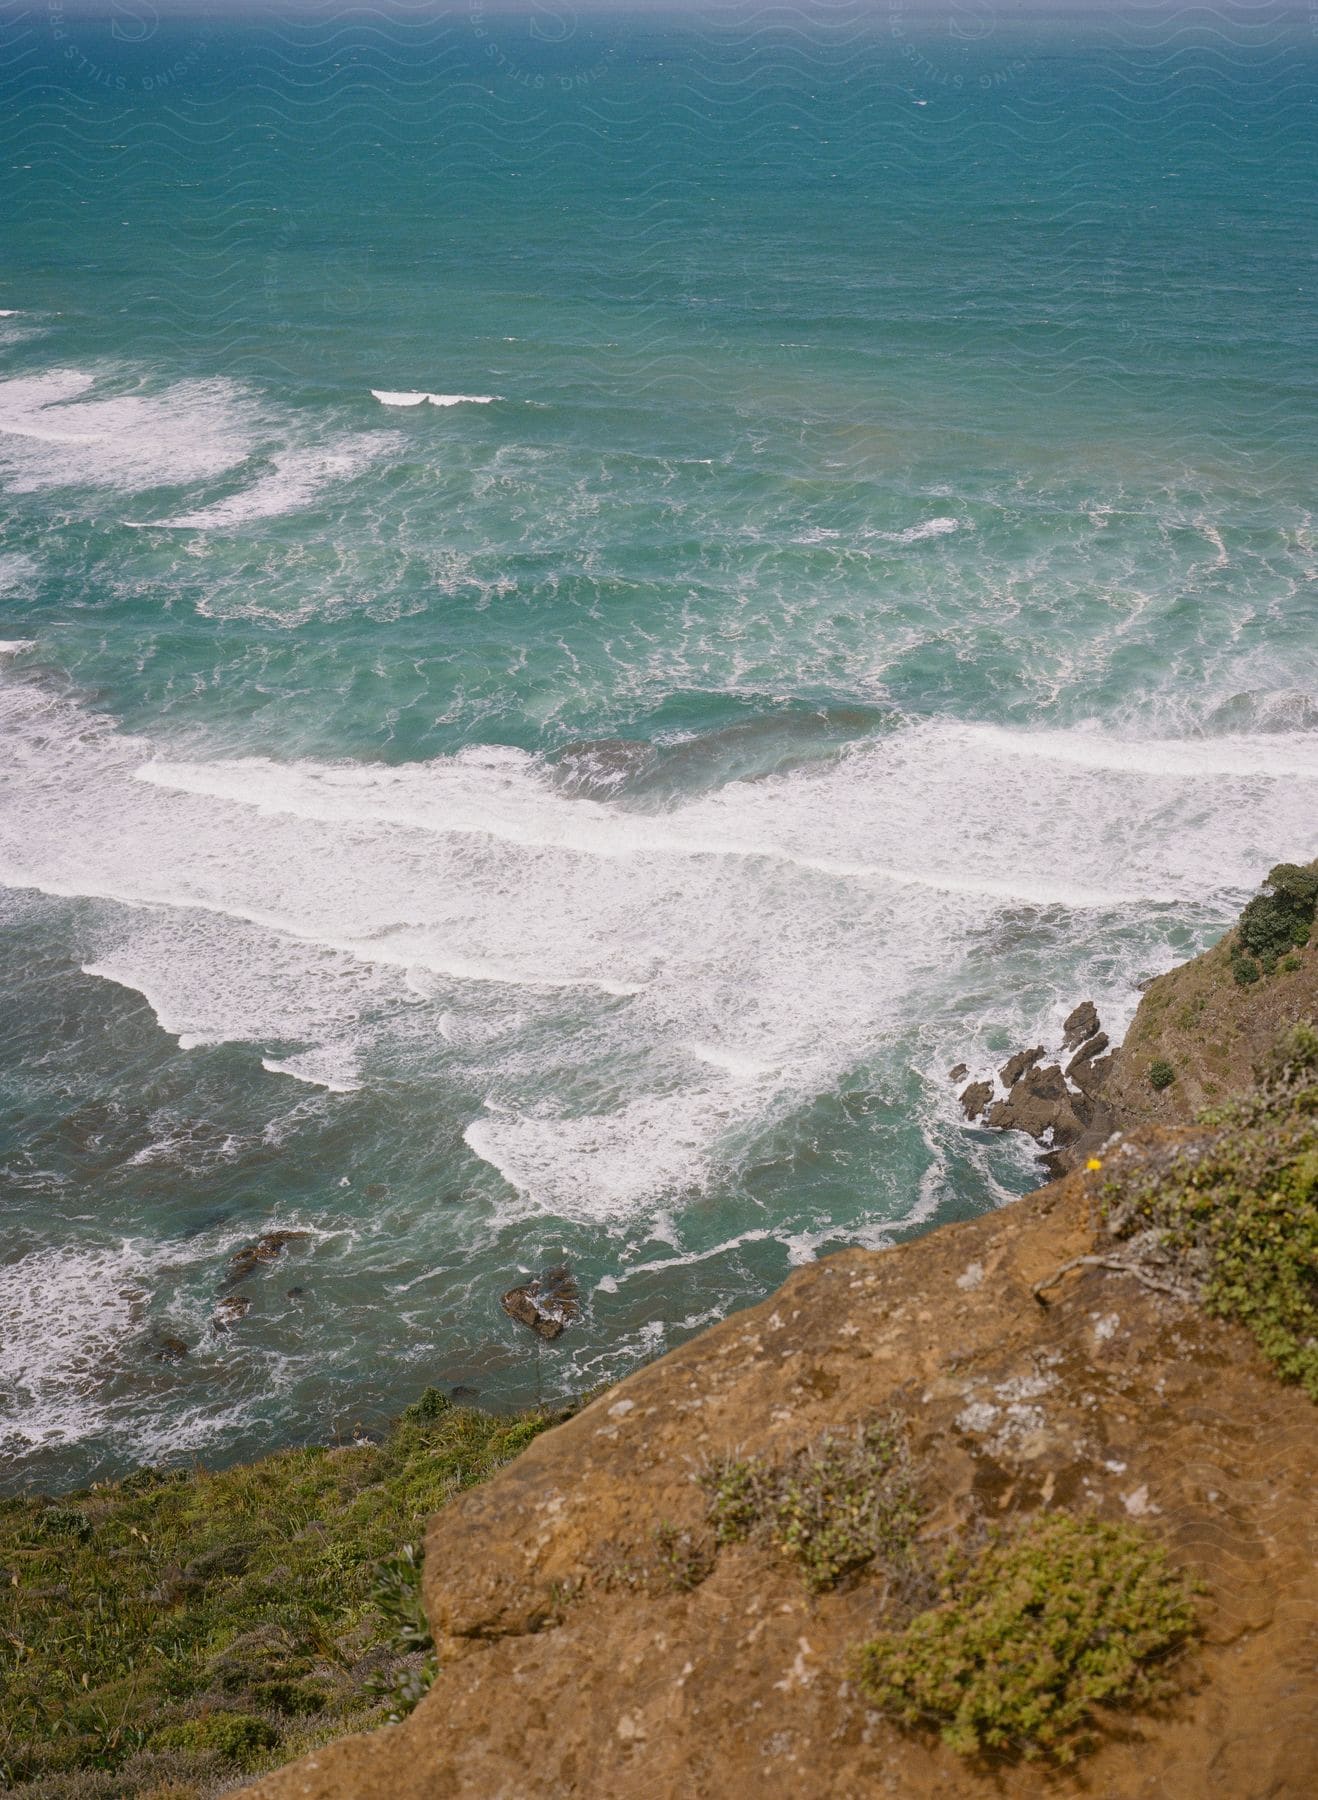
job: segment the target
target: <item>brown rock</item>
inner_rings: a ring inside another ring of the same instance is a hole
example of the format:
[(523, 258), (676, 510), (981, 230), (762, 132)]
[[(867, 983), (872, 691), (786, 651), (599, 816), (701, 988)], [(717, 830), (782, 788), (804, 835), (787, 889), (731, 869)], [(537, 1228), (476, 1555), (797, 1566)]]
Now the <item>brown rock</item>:
[(960, 1096), (960, 1103), (966, 1117), (973, 1120), (981, 1115), (993, 1097), (993, 1085), (985, 1080), (969, 1084)]
[(522, 1286), (507, 1291), (501, 1297), (501, 1306), (510, 1317), (527, 1326), (543, 1338), (551, 1341), (561, 1335), (565, 1325), (562, 1320), (542, 1317), (527, 1286)]
[(1076, 1096), (1071, 1094), (1060, 1067), (1049, 1065), (1042, 1069), (1030, 1070), (1015, 1083), (1008, 1097), (987, 1109), (986, 1122), (992, 1127), (1022, 1131), (1041, 1142), (1050, 1131), (1053, 1146), (1064, 1145), (1079, 1137), (1086, 1123)]
[(1063, 1047), (1071, 1050), (1100, 1031), (1100, 1020), (1093, 1002), (1087, 999), (1078, 1005), (1068, 1016), (1063, 1025)]
[(307, 1230), (281, 1229), (265, 1233), (258, 1239), (255, 1248), (256, 1254), (261, 1261), (273, 1261), (288, 1243), (308, 1239), (311, 1235)]
[(211, 1321), (213, 1329), (217, 1331), (224, 1331), (248, 1313), (252, 1306), (251, 1300), (241, 1296), (227, 1295), (219, 1300)]
[(501, 1296), (501, 1306), (508, 1315), (533, 1330), (541, 1337), (551, 1341), (559, 1337), (567, 1324), (580, 1314), (579, 1295), (576, 1283), (566, 1267), (559, 1267), (545, 1272), (527, 1283), (509, 1290)]
[(253, 1244), (242, 1247), (228, 1259), (228, 1279), (230, 1283), (239, 1281), (260, 1267), (275, 1261), (288, 1243), (309, 1238), (311, 1234), (307, 1230), (281, 1229), (262, 1234)]
[(968, 1065), (962, 1062), (954, 1066), (948, 1073), (948, 1080), (954, 1082), (963, 1079), (968, 1072)]
[(1024, 1073), (1035, 1065), (1044, 1054), (1043, 1046), (1037, 1046), (1031, 1050), (1023, 1050), (1012, 1056), (999, 1071), (999, 1078), (1006, 1089), (1011, 1089)]
[(1088, 1095), (1102, 1086), (1110, 1067), (1110, 1058), (1099, 1060), (1109, 1044), (1107, 1033), (1099, 1032), (1082, 1046), (1066, 1067), (1066, 1077)]

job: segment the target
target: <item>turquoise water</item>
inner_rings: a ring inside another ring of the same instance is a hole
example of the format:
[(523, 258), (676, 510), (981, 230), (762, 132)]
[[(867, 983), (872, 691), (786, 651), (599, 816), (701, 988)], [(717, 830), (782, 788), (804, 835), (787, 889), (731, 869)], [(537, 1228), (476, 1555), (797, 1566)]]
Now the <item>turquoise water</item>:
[[(964, 1126), (946, 1070), (1044, 1040), (1084, 995), (1120, 1030), (1144, 978), (1213, 940), (1272, 861), (1318, 852), (1318, 605), (1314, 604), (1313, 41), (1306, 19), (1269, 7), (1020, 19), (994, 4), (892, 5), (801, 13), (723, 7), (702, 15), (190, 9), (152, 24), (141, 6), (0, 8), (0, 635), (3, 1260), (0, 1264), (0, 1432), (8, 1486), (57, 1485), (181, 1455), (219, 1460), (380, 1423), (429, 1381), (510, 1405), (616, 1376), (843, 1244), (877, 1245), (1001, 1203), (1034, 1184), (1024, 1147)], [(567, 1259), (583, 1285), (584, 1319), (542, 1351), (496, 1305), (519, 1273)], [(231, 1252), (274, 1227), (309, 1233), (242, 1288), (253, 1310), (224, 1334), (209, 1325)], [(183, 1362), (156, 1359), (162, 1333), (191, 1345)]]

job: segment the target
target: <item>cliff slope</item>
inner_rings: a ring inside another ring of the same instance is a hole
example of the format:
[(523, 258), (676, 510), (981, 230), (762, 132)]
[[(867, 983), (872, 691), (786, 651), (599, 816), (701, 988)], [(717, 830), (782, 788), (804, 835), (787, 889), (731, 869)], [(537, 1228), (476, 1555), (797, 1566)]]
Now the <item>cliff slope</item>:
[[(1315, 947), (1247, 989), (1233, 979), (1226, 945), (1150, 986), (1111, 1083), (1113, 1122), (1148, 1117), (1099, 1168), (1075, 1171), (1012, 1207), (885, 1252), (849, 1252), (799, 1270), (775, 1295), (637, 1373), (534, 1443), (493, 1481), (454, 1500), (430, 1525), (424, 1591), (441, 1664), (435, 1687), (402, 1725), (333, 1744), (248, 1789), (251, 1799), (511, 1800), (533, 1786), (572, 1796), (709, 1800), (749, 1795), (1060, 1795), (1295, 1800), (1318, 1787), (1318, 1587), (1313, 1500), (1318, 1468), (1313, 1402), (1278, 1379), (1249, 1335), (1128, 1266), (1101, 1230), (1103, 1191), (1115, 1167), (1161, 1169), (1192, 1137), (1181, 1124), (1198, 1102), (1240, 1085), (1279, 1027), (1314, 1013)], [(1010, 1756), (974, 1760), (874, 1709), (857, 1687), (854, 1650), (903, 1608), (900, 1564), (879, 1556), (817, 1592), (789, 1553), (791, 1531), (720, 1542), (710, 1483), (730, 1467), (797, 1468), (792, 1456), (878, 1420), (903, 1439), (920, 1510), (913, 1538), (928, 1567), (944, 1545), (983, 1543), (985, 1532), (1063, 1513), (1135, 1527), (1200, 1585), (1201, 1640), (1171, 1661), (1167, 1695), (1151, 1710), (1098, 1709), (1096, 1747), (1073, 1769)], [(1159, 1090), (1148, 1084), (1149, 1062), (1171, 1062), (1176, 1080)]]

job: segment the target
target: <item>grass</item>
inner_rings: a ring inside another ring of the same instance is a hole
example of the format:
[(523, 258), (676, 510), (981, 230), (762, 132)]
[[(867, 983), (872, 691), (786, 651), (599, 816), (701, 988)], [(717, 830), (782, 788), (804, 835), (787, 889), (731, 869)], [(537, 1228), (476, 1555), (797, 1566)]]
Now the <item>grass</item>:
[(413, 1705), (433, 1675), (428, 1629), (419, 1602), (419, 1558), (407, 1545), (438, 1506), (504, 1465), (562, 1412), (499, 1417), (455, 1406), (430, 1389), (380, 1444), (288, 1450), (228, 1470), (147, 1471), (51, 1502), (38, 1498), (0, 1502), (0, 1785), (47, 1800), (118, 1800), (153, 1792), (203, 1797), (245, 1771), (279, 1764), (332, 1736), (386, 1722)]
[(922, 1509), (901, 1432), (894, 1421), (878, 1421), (847, 1431), (828, 1432), (781, 1464), (754, 1458), (722, 1462), (705, 1477), (709, 1520), (719, 1545), (754, 1538), (770, 1541), (797, 1563), (809, 1589), (822, 1593), (878, 1556), (897, 1563), (910, 1561)]
[(1189, 1278), (1208, 1310), (1248, 1327), (1279, 1375), (1302, 1385), (1318, 1401), (1318, 1031), (1301, 1023), (1276, 1045), (1254, 1094), (1201, 1116), (1202, 1135), (1171, 1154), (1121, 1166), (1104, 1187), (1107, 1227), (1115, 1237), (1130, 1240), (1133, 1255)]
[(857, 1681), (876, 1706), (907, 1725), (935, 1727), (949, 1747), (967, 1756), (990, 1751), (1071, 1761), (1086, 1745), (1096, 1706), (1137, 1706), (1157, 1699), (1166, 1685), (1160, 1662), (1195, 1635), (1194, 1590), (1148, 1535), (1132, 1527), (1061, 1513), (1035, 1515), (1015, 1533), (992, 1538), (977, 1554), (950, 1557), (941, 1577), (939, 1603), (864, 1645), (854, 1658)]

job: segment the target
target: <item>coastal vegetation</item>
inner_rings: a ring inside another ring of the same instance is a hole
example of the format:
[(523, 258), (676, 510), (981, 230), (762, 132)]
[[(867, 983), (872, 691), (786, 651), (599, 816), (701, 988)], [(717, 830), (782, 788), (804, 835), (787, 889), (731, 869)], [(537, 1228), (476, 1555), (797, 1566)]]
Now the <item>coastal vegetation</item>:
[(229, 1470), (150, 1469), (58, 1499), (21, 1498), (0, 1505), (0, 1783), (43, 1800), (113, 1800), (156, 1792), (173, 1800), (199, 1800), (245, 1772), (285, 1761), (331, 1737), (385, 1723), (413, 1705), (435, 1673), (412, 1541), (450, 1496), (488, 1477), (564, 1413), (536, 1412), (501, 1417), (454, 1405), (433, 1388), (405, 1412), (384, 1441), (286, 1450)]
[(1152, 1276), (1179, 1285), (1217, 1315), (1245, 1325), (1282, 1378), (1299, 1382), (1318, 1400), (1318, 1030), (1302, 1022), (1283, 1035), (1260, 1069), (1255, 1091), (1202, 1115), (1193, 1137), (1168, 1149), (1110, 1160), (1103, 1200), (1110, 1234), (1127, 1242), (1126, 1256)]
[(1280, 962), (1289, 968), (1296, 966), (1289, 953), (1308, 944), (1318, 908), (1318, 867), (1284, 863), (1274, 866), (1262, 885), (1262, 891), (1244, 907), (1231, 947), (1231, 963), (1236, 982), (1248, 986), (1274, 972)]
[(914, 1535), (922, 1510), (906, 1446), (897, 1420), (883, 1420), (860, 1426), (852, 1431), (830, 1431), (780, 1464), (757, 1458), (724, 1461), (707, 1474), (708, 1516), (719, 1545), (753, 1539), (772, 1544), (797, 1564), (811, 1592), (823, 1592), (876, 1558), (910, 1564), (914, 1550)]
[(975, 1552), (953, 1551), (939, 1574), (939, 1602), (897, 1628), (881, 1632), (859, 1651), (854, 1667), (860, 1686), (877, 1707), (911, 1726), (933, 1726), (950, 1748), (967, 1755), (991, 1751), (1072, 1761), (1092, 1735), (1095, 1707), (1147, 1705), (1167, 1690), (1163, 1661), (1195, 1635), (1194, 1588), (1149, 1534), (1131, 1526), (1060, 1512), (1035, 1514), (1013, 1533), (998, 1533)]

